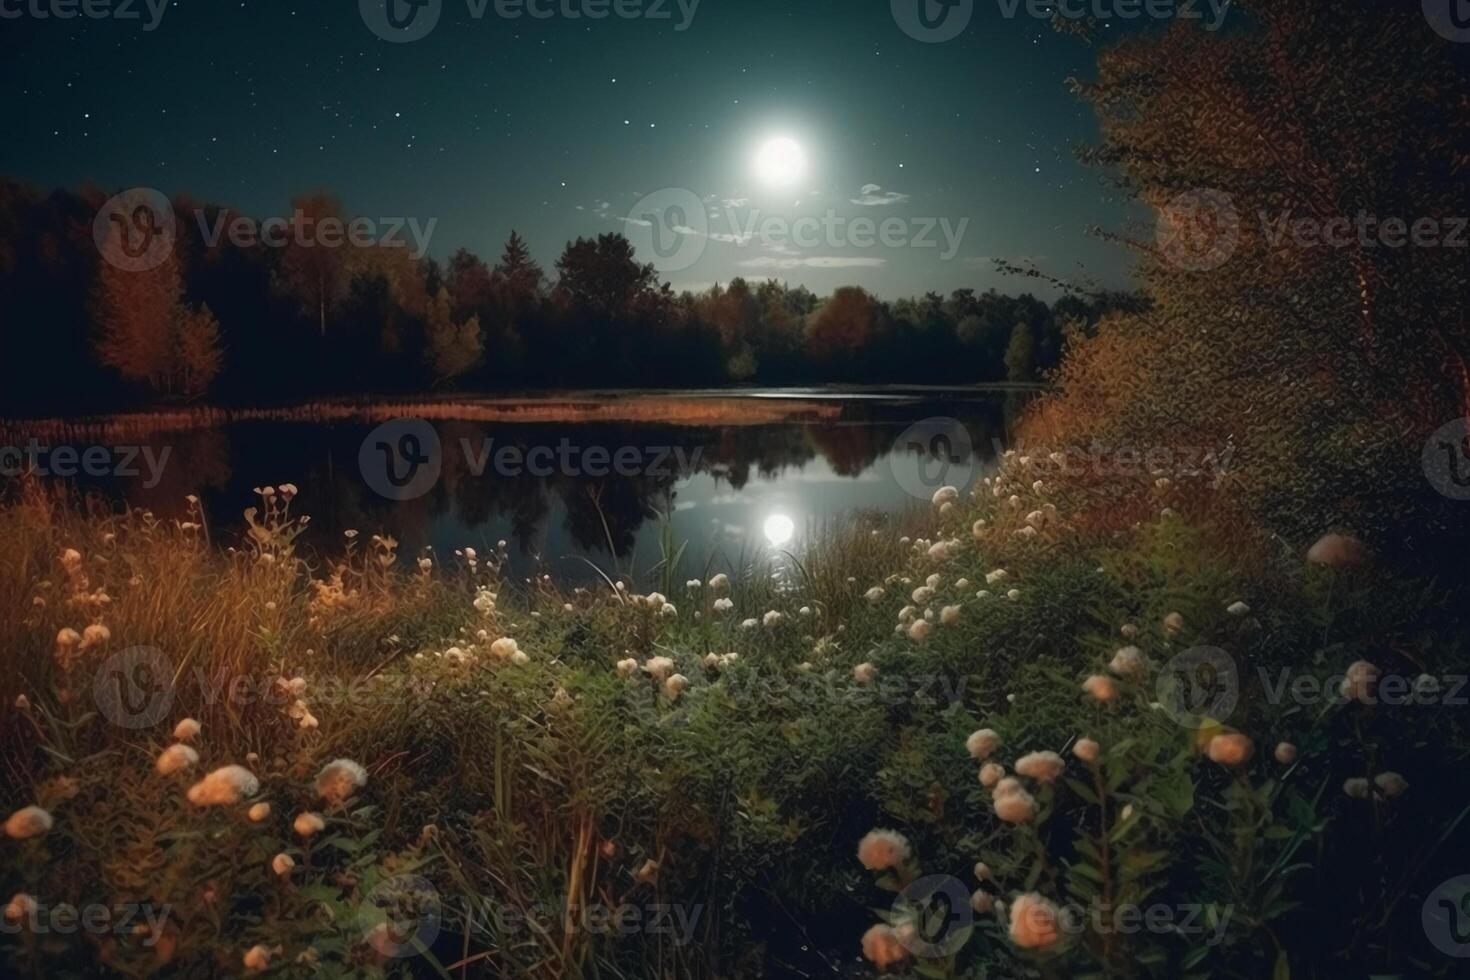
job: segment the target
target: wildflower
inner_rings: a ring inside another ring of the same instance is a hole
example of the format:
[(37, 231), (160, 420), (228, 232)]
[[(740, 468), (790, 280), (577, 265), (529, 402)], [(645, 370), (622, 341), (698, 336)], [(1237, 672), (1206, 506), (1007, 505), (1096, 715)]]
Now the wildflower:
[(17, 695), (14, 704), (15, 708), (20, 711), (28, 711), (30, 707), (30, 701), (24, 693)]
[(657, 681), (663, 682), (674, 672), (675, 664), (671, 658), (663, 656), (656, 656), (648, 659), (644, 665), (644, 670)]
[(942, 562), (949, 560), (954, 549), (954, 545), (948, 541), (941, 541), (933, 544), (928, 548), (926, 554), (929, 559)]
[(747, 630), (754, 629), (759, 625), (759, 621), (754, 618), (747, 618), (741, 622), (741, 628)]
[(1389, 771), (1378, 774), (1374, 780), (1375, 785), (1385, 798), (1392, 799), (1399, 796), (1409, 788), (1409, 783), (1398, 773)]
[(1352, 536), (1338, 533), (1328, 533), (1318, 540), (1309, 550), (1306, 557), (1308, 563), (1334, 567), (1346, 567), (1362, 563), (1368, 555), (1362, 543)]
[(1005, 580), (1008, 576), (1008, 572), (1003, 569), (995, 569), (986, 575), (986, 584), (990, 585), (994, 585)]
[(994, 910), (994, 898), (987, 892), (983, 889), (976, 889), (972, 894), (970, 900), (970, 905), (973, 911), (980, 914), (988, 914)]
[(312, 812), (303, 812), (296, 817), (293, 823), (293, 828), (296, 834), (304, 838), (309, 838), (325, 829), (325, 822), (319, 814)]
[(316, 793), (330, 805), (337, 805), (346, 801), (357, 790), (366, 785), (368, 779), (366, 771), (361, 765), (351, 759), (339, 758), (326, 765), (316, 777)]
[(30, 805), (13, 812), (3, 825), (6, 835), (11, 838), (20, 840), (34, 838), (48, 833), (54, 825), (53, 817), (47, 810), (35, 805)]
[(191, 803), (200, 806), (229, 805), (255, 794), (259, 788), (259, 780), (247, 769), (238, 765), (227, 765), (213, 771), (188, 789), (187, 797)]
[(1351, 798), (1358, 799), (1367, 799), (1369, 791), (1369, 781), (1365, 778), (1358, 777), (1347, 779), (1343, 785), (1343, 790), (1345, 794)]
[(1289, 765), (1296, 761), (1298, 754), (1298, 749), (1294, 744), (1283, 741), (1277, 745), (1274, 752), (1274, 756), (1277, 762), (1283, 765)]
[(1090, 765), (1096, 763), (1100, 754), (1100, 744), (1093, 740), (1086, 737), (1077, 741), (1072, 750), (1075, 757)]
[(4, 908), (3, 915), (6, 922), (20, 922), (31, 919), (38, 910), (38, 905), (33, 896), (22, 892), (14, 895)]
[(981, 760), (988, 759), (1001, 744), (1001, 737), (993, 730), (988, 728), (975, 731), (966, 739), (966, 749), (973, 758)]
[(875, 829), (867, 833), (860, 841), (857, 854), (859, 860), (865, 868), (871, 871), (879, 871), (895, 869), (907, 863), (911, 857), (911, 848), (907, 839), (895, 830)]
[(929, 588), (937, 590), (941, 585), (943, 581), (941, 574), (933, 573), (927, 577), (925, 583)]
[(941, 611), (940, 618), (941, 625), (952, 626), (959, 622), (961, 614), (961, 607), (957, 605), (944, 606)]
[(946, 503), (952, 503), (958, 501), (960, 497), (958, 489), (952, 486), (944, 486), (935, 492), (932, 498), (932, 505), (937, 508)]
[(676, 618), (678, 614), (677, 607), (672, 603), (665, 603), (659, 610), (659, 615), (663, 618)]
[(1065, 762), (1054, 751), (1032, 752), (1020, 758), (1015, 764), (1015, 772), (1048, 784), (1055, 782), (1065, 771)]
[(1014, 777), (1005, 777), (998, 781), (993, 790), (993, 808), (996, 815), (1002, 821), (1015, 824), (1025, 823), (1035, 818), (1039, 809), (1034, 798)]
[(773, 629), (780, 625), (784, 619), (783, 613), (772, 610), (765, 613), (762, 619), (763, 625), (768, 629)]
[(1006, 597), (1008, 600), (1013, 602), (1018, 601), (1021, 596), (1020, 590), (1013, 588), (1006, 593)]
[(1112, 702), (1118, 698), (1119, 692), (1116, 683), (1110, 678), (1104, 675), (1094, 675), (1087, 678), (1081, 687), (1084, 691), (1098, 701), (1104, 703)]
[(1055, 945), (1060, 937), (1058, 922), (1059, 911), (1055, 905), (1038, 894), (1028, 893), (1020, 896), (1011, 904), (1009, 931), (1011, 939), (1017, 946), (1027, 949), (1043, 949)]
[(1254, 743), (1249, 737), (1238, 733), (1225, 733), (1214, 736), (1210, 741), (1206, 752), (1212, 761), (1225, 766), (1240, 766), (1247, 762), (1254, 753)]
[(255, 823), (259, 823), (265, 821), (270, 815), (272, 811), (271, 803), (263, 802), (254, 804), (249, 810), (248, 815), (249, 820)]
[(517, 650), (511, 657), (511, 663), (518, 666), (524, 666), (530, 662), (529, 656), (523, 651)]
[(657, 880), (658, 874), (660, 870), (660, 862), (652, 859), (647, 859), (635, 874), (635, 879), (642, 883), (651, 883)]
[(911, 595), (912, 603), (917, 606), (926, 606), (933, 598), (935, 593), (934, 589), (926, 585), (915, 589)]
[(1348, 669), (1339, 689), (1341, 696), (1367, 704), (1373, 703), (1373, 691), (1379, 679), (1379, 669), (1369, 662), (1360, 660), (1352, 664)]
[(717, 591), (723, 591), (728, 589), (730, 583), (727, 575), (723, 573), (718, 573), (710, 579), (708, 584), (711, 589)]
[(258, 943), (245, 953), (243, 959), (243, 964), (249, 972), (262, 972), (269, 968), (272, 956), (278, 952), (279, 948), (273, 949)]
[(713, 610), (716, 614), (723, 614), (731, 611), (734, 607), (734, 601), (726, 597), (722, 598), (716, 599), (712, 606)]
[(867, 602), (872, 605), (878, 605), (884, 598), (886, 594), (884, 589), (880, 586), (874, 586), (865, 592), (865, 598)]
[(68, 548), (63, 551), (60, 557), (62, 564), (69, 570), (79, 566), (82, 560), (82, 556), (76, 549)]
[(993, 880), (993, 873), (989, 867), (985, 862), (977, 862), (974, 867), (973, 872), (978, 881), (982, 881)]
[(1244, 616), (1250, 612), (1250, 607), (1244, 601), (1236, 601), (1227, 607), (1227, 613), (1233, 616)]
[(91, 624), (84, 629), (80, 649), (84, 650), (104, 644), (111, 639), (110, 630), (103, 624)]
[(972, 536), (977, 539), (982, 539), (984, 535), (986, 527), (986, 521), (982, 519), (974, 522), (972, 526)]
[(1129, 623), (1120, 627), (1120, 633), (1126, 639), (1136, 639), (1140, 632), (1139, 628), (1134, 624)]
[(864, 934), (861, 940), (863, 956), (881, 970), (900, 963), (907, 959), (908, 953), (895, 929), (889, 925), (881, 923), (872, 926)]
[(1146, 663), (1142, 652), (1138, 647), (1130, 646), (1118, 649), (1109, 665), (1109, 669), (1114, 673), (1123, 677), (1137, 677), (1145, 671)]
[(167, 776), (191, 767), (198, 763), (199, 757), (197, 752), (191, 747), (181, 744), (174, 744), (165, 749), (156, 759), (156, 770), (162, 775)]
[(616, 668), (619, 675), (625, 677), (631, 676), (634, 671), (638, 668), (638, 664), (635, 658), (627, 658), (617, 662)]
[(853, 673), (854, 679), (856, 683), (864, 685), (870, 684), (877, 678), (878, 672), (877, 668), (872, 663), (867, 662), (854, 666)]
[(1002, 765), (992, 762), (987, 762), (981, 769), (979, 773), (979, 783), (986, 788), (994, 788), (1005, 775), (1005, 769)]
[(1184, 628), (1185, 624), (1184, 617), (1178, 611), (1170, 613), (1164, 617), (1163, 623), (1163, 627), (1166, 633), (1171, 636), (1177, 636)]
[(56, 639), (56, 644), (59, 649), (68, 650), (75, 648), (82, 642), (82, 636), (76, 630), (69, 628), (63, 628), (58, 633)]
[(912, 620), (917, 616), (919, 611), (917, 607), (913, 605), (906, 605), (899, 611), (898, 616), (900, 623), (905, 623)]
[(198, 735), (201, 729), (200, 723), (192, 718), (184, 718), (177, 723), (173, 732), (173, 738), (177, 741), (190, 741)]
[(666, 696), (672, 701), (677, 700), (687, 688), (689, 684), (688, 678), (681, 674), (675, 673), (667, 678), (662, 685)]
[(686, 582), (686, 588), (692, 591), (700, 589), (703, 583), (699, 579), (691, 579)]
[(519, 648), (516, 639), (505, 637), (496, 640), (491, 644), (490, 649), (492, 656), (501, 661), (509, 660)]
[(926, 641), (932, 630), (932, 624), (928, 621), (924, 619), (917, 619), (908, 628), (908, 637), (915, 642), (922, 643)]
[(283, 852), (277, 854), (273, 859), (271, 863), (272, 870), (277, 876), (284, 877), (289, 875), (296, 865), (296, 863), (292, 857)]

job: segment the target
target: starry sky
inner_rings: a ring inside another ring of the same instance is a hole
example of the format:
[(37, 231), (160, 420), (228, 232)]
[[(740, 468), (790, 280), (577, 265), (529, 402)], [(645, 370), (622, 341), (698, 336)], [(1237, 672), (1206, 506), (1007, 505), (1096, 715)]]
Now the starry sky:
[[(520, 230), (545, 268), (572, 237), (631, 228), (627, 219), (643, 196), (676, 188), (697, 195), (708, 209), (698, 261), (663, 276), (679, 288), (771, 275), (822, 293), (852, 283), (889, 298), (962, 288), (1047, 291), (993, 271), (995, 257), (1026, 262), (1060, 278), (1126, 285), (1128, 260), (1120, 249), (1087, 234), (1091, 226), (1120, 227), (1131, 213), (1097, 173), (1075, 163), (1073, 148), (1096, 138), (1094, 118), (1065, 88), (1067, 76), (1092, 74), (1095, 49), (1037, 19), (1003, 17), (998, 0), (977, 0), (968, 28), (944, 43), (921, 43), (902, 31), (887, 0), (700, 0), (689, 18), (675, 0), (628, 0), (666, 17), (569, 19), (559, 9), (586, 0), (547, 0), (556, 17), (507, 19), (471, 0), (444, 0), (438, 25), (422, 40), (392, 44), (375, 35), (354, 0), (173, 0), (152, 30), (144, 0), (128, 0), (139, 19), (0, 18), (0, 171), (46, 188), (94, 183), (110, 192), (140, 186), (237, 207), (259, 217), (288, 214), (291, 196), (324, 187), (355, 215), (435, 221), (428, 253), (441, 259), (462, 246), (493, 259), (511, 228)], [(777, 135), (797, 140), (808, 158), (802, 178), (785, 189), (763, 185), (752, 163), (761, 144)], [(740, 234), (769, 219), (788, 223), (804, 215), (825, 220), (819, 243), (794, 245)], [(852, 219), (902, 219), (902, 241), (867, 243)], [(52, 0), (0, 0), (0, 8), (23, 11)]]

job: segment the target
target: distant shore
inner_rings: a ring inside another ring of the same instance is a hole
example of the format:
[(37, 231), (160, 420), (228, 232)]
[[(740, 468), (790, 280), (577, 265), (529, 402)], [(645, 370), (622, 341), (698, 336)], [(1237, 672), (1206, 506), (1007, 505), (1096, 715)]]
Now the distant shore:
[(845, 401), (924, 400), (1039, 391), (1042, 385), (990, 384), (972, 386), (900, 386), (896, 385), (684, 390), (608, 390), (547, 391), (488, 396), (461, 394), (440, 396), (322, 399), (293, 405), (264, 407), (175, 406), (77, 418), (0, 419), (0, 440), (12, 441), (16, 438), (115, 438), (119, 436), (189, 430), (248, 422), (374, 423), (407, 416), (438, 420), (517, 423), (641, 423), (737, 426), (838, 419)]

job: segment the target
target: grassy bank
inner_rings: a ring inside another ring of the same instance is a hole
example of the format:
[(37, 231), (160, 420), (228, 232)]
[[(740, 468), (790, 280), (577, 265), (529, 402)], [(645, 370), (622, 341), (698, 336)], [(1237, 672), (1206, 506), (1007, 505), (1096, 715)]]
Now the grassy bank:
[[(1, 803), (11, 819), (0, 852), (0, 885), (12, 899), (0, 950), (10, 975), (73, 976), (105, 967), (122, 975), (767, 976), (1260, 976), (1452, 975), (1420, 923), (1426, 897), (1466, 865), (1465, 720), (1466, 596), (1430, 578), (1386, 569), (1344, 540), (1313, 555), (1245, 530), (1201, 477), (1080, 485), (1037, 455), (1007, 460), (972, 496), (944, 495), (916, 527), (856, 521), (726, 577), (666, 564), (649, 580), (571, 589), (549, 580), (505, 581), (497, 554), (427, 554), (404, 566), (393, 542), (362, 529), (337, 561), (302, 552), (289, 487), (264, 496), (237, 548), (212, 549), (194, 524), (103, 512), (29, 488), (0, 509), (0, 617), (10, 669), (0, 674)], [(1205, 692), (1169, 683), (1177, 655), (1212, 648)], [(62, 903), (99, 911), (90, 927), (66, 929), (54, 913)], [(1236, 695), (1214, 699), (1221, 673), (1237, 678)]]

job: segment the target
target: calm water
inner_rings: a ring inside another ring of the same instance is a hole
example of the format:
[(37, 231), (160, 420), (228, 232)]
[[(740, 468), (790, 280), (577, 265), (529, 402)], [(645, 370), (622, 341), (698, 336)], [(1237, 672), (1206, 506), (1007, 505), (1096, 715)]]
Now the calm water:
[[(681, 567), (690, 575), (735, 567), (764, 549), (796, 546), (809, 530), (853, 512), (892, 514), (920, 504), (944, 483), (963, 485), (987, 472), (1025, 396), (968, 389), (958, 393), (800, 395), (812, 408), (801, 420), (723, 425), (623, 423), (491, 423), (440, 419), (377, 423), (239, 422), (212, 428), (112, 440), (109, 445), (142, 446), (164, 464), (151, 476), (146, 454), (135, 463), (139, 475), (79, 476), (70, 482), (167, 517), (183, 517), (187, 493), (201, 497), (216, 541), (237, 542), (256, 486), (293, 483), (301, 490), (292, 512), (313, 517), (305, 542), (322, 553), (339, 549), (344, 530), (392, 534), (408, 559), (430, 546), (443, 558), (468, 545), (487, 555), (505, 539), (516, 575), (545, 572), (580, 581), (594, 574), (583, 557), (610, 571), (645, 572), (659, 562), (662, 525), (670, 521), (674, 540), (688, 543)], [(751, 399), (793, 394), (763, 391)]]

